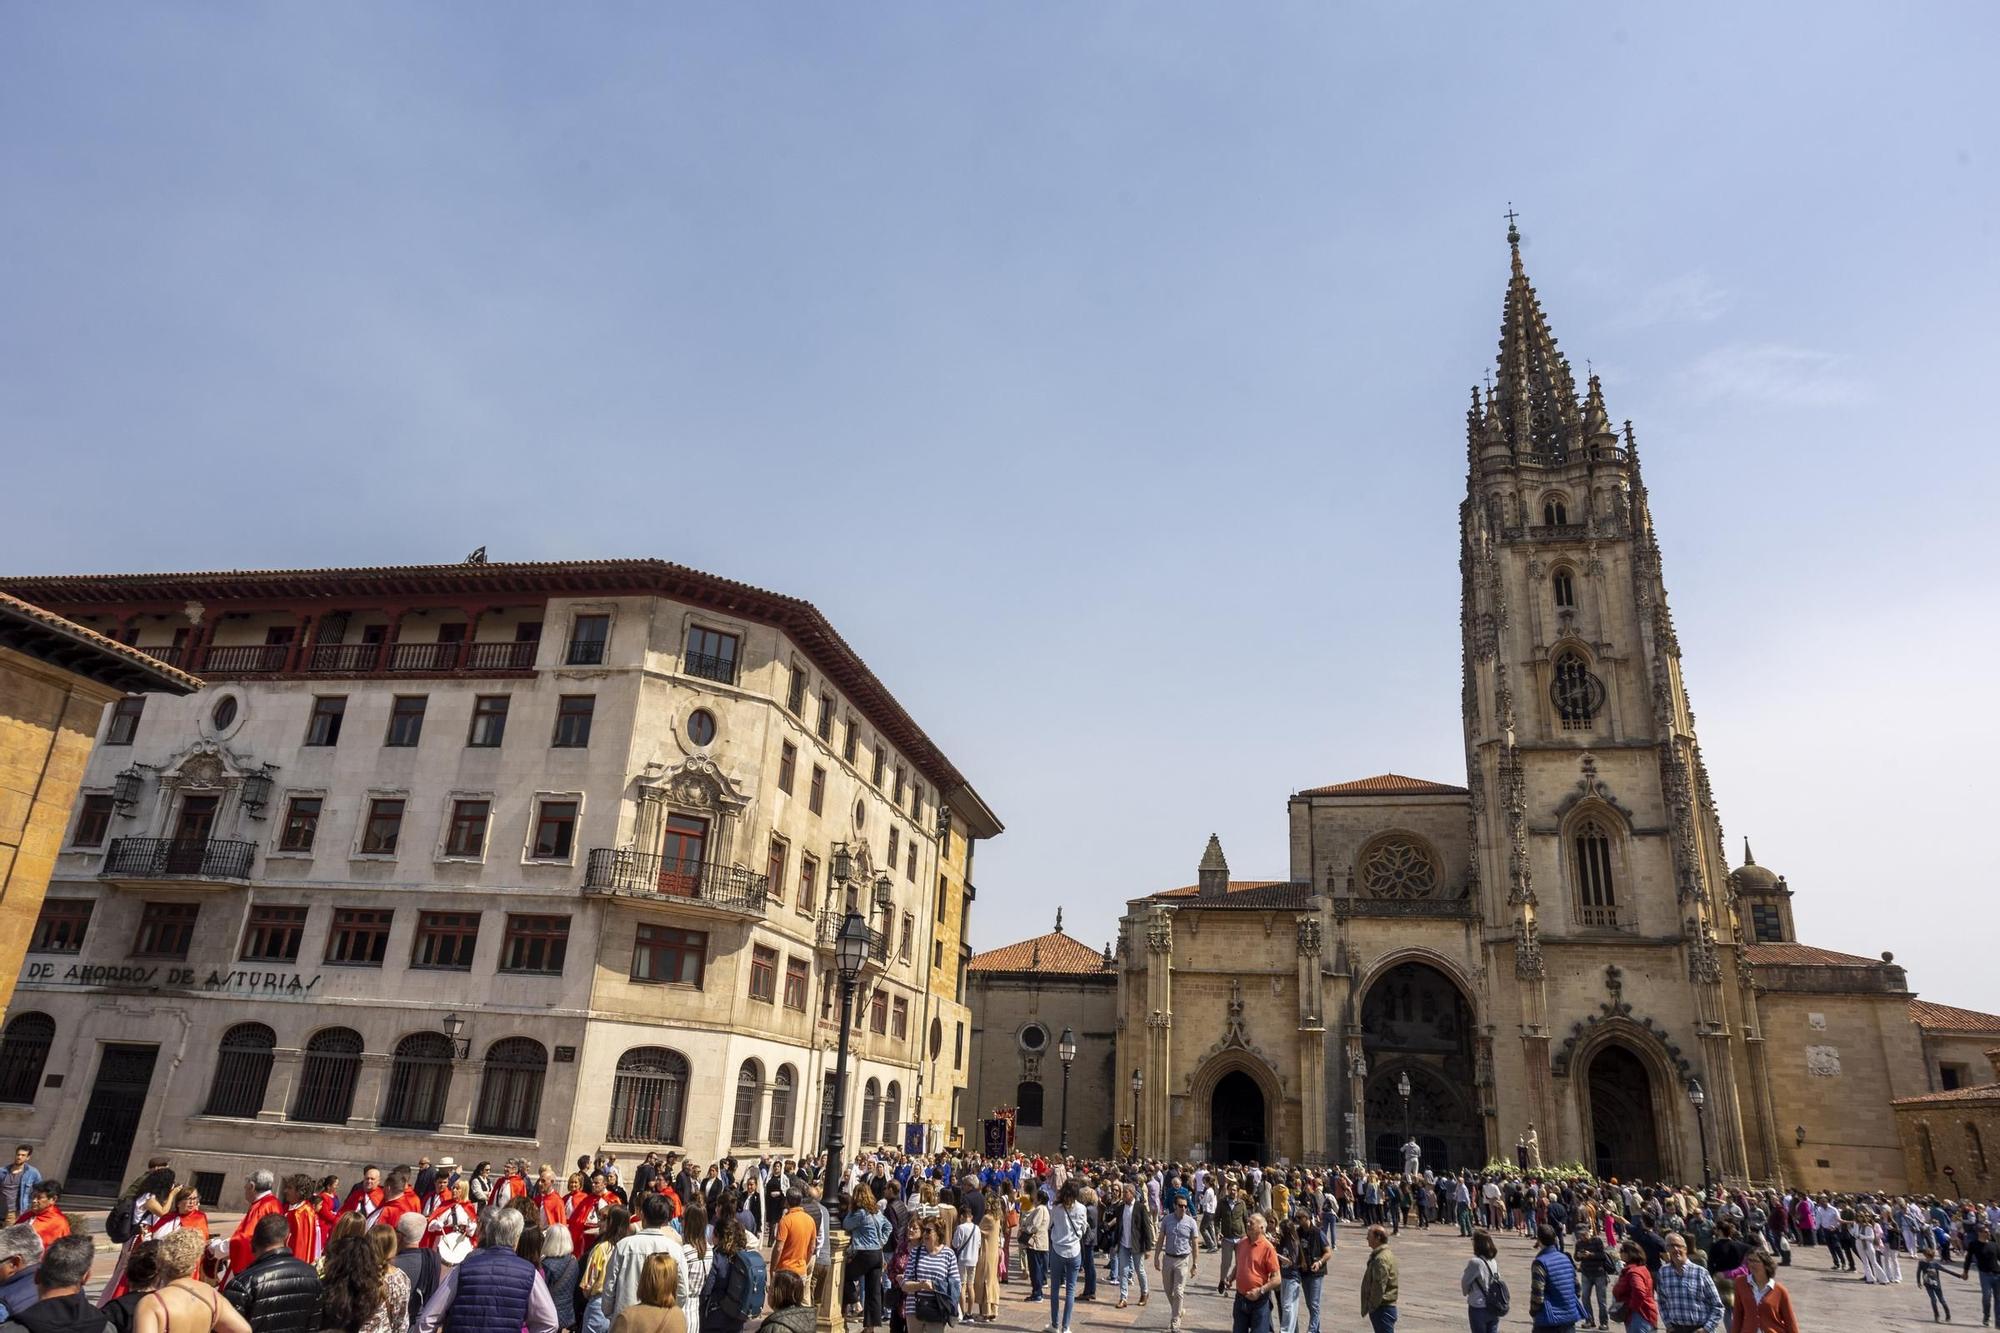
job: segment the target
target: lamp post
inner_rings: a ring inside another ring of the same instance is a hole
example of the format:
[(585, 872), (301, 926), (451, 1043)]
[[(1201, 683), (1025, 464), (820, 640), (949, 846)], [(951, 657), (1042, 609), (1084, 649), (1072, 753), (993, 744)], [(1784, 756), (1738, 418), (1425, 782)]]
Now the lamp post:
[(1066, 1158), (1069, 1152), (1069, 1141), (1067, 1135), (1067, 1101), (1071, 1068), (1077, 1053), (1075, 1036), (1072, 1029), (1066, 1026), (1058, 1042), (1058, 1056), (1061, 1063), (1063, 1076), (1061, 1110), (1059, 1153)]
[(453, 1060), (463, 1060), (469, 1058), (470, 1040), (464, 1035), (467, 1024), (465, 1019), (455, 1012), (450, 1012), (441, 1021), (441, 1027), (450, 1042)]
[(1141, 1150), (1140, 1127), (1140, 1097), (1144, 1086), (1143, 1071), (1135, 1067), (1130, 1082), (1134, 1105), (1133, 1122), (1133, 1149), (1135, 1157), (1139, 1156)]
[(1703, 1180), (1703, 1197), (1705, 1204), (1712, 1190), (1712, 1179), (1704, 1112), (1706, 1097), (1698, 1078), (1691, 1077), (1688, 1084), (1687, 1094), (1697, 1117)]
[[(1408, 1143), (1412, 1137), (1411, 1110), (1412, 1086), (1407, 1069), (1399, 1074), (1397, 1089), (1403, 1105), (1405, 1137), (1403, 1142)], [(1399, 1156), (1402, 1149), (1399, 1144)]]
[(848, 911), (841, 923), (835, 942), (836, 961), (841, 981), (841, 1011), (836, 1063), (833, 1112), (829, 1122), (825, 1187), (829, 1194), (836, 1190), (841, 1170), (841, 1157), (844, 1147), (845, 1102), (847, 1090), (849, 1044), (855, 981), (863, 965), (869, 946), (869, 929), (863, 916), (857, 911)]

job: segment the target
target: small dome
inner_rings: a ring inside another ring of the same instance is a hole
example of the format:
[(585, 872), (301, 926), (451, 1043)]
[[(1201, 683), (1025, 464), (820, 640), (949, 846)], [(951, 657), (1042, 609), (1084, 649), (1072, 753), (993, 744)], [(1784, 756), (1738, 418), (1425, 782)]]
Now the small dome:
[(1781, 877), (1764, 867), (1757, 864), (1750, 846), (1746, 837), (1744, 864), (1729, 874), (1739, 893), (1763, 890), (1769, 891), (1778, 889), (1782, 882)]

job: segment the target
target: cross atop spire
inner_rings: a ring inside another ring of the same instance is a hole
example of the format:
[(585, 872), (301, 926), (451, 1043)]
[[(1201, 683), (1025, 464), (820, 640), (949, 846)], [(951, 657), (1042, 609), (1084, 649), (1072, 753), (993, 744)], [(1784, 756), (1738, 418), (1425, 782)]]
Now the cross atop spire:
[(1583, 416), (1571, 368), (1559, 349), (1522, 263), (1516, 213), (1510, 204), (1508, 211), (1511, 272), (1504, 302), (1496, 380), (1488, 396), (1489, 404), (1497, 408), (1507, 445), (1514, 454), (1536, 454), (1560, 460), (1583, 445)]
[(1749, 866), (1756, 865), (1749, 841), (1746, 835), (1745, 842), (1744, 865)]

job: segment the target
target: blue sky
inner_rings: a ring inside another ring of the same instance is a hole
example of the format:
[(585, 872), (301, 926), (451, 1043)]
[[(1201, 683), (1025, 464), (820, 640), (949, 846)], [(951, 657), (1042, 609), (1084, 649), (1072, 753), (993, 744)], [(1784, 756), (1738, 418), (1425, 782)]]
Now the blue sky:
[(1506, 269), (1503, 209), (1521, 209), (1526, 259), (1565, 351), (1602, 373), (1612, 414), (1637, 425), (1702, 736), (1732, 843), (1789, 876), (1806, 938), (1864, 954), (1892, 948), (1930, 998), (2000, 1009), (1991, 973), (1995, 611), (1995, 312), (2000, 310), (2000, 118), (1991, 75), (2000, 11), (1986, 4), (1761, 6), (968, 5), (10, 5), (0, 12), (0, 400), (10, 493), (0, 568), (23, 572), (449, 561), (484, 543), (496, 559), (657, 555), (811, 598), (827, 611), (1010, 824), (981, 854), (974, 942), (985, 948), (1065, 920), (1099, 943), (1128, 896), (1187, 882), (1212, 830), (1242, 877), (1284, 874), (1287, 793), (1387, 769), (1459, 781), (1456, 529), (1467, 391), (1492, 361)]

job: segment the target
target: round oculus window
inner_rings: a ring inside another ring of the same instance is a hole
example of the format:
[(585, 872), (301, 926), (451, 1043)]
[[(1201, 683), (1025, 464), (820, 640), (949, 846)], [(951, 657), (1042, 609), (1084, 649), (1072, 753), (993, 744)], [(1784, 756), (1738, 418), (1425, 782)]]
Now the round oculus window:
[(931, 1022), (929, 1036), (929, 1048), (930, 1056), (934, 1060), (940, 1056), (943, 1040), (943, 1030), (941, 1019), (934, 1017)]
[(699, 746), (705, 746), (713, 742), (717, 733), (717, 724), (713, 714), (704, 709), (697, 709), (689, 715), (686, 725), (686, 733), (690, 741)]
[(862, 827), (865, 823), (866, 808), (863, 801), (857, 800), (855, 804), (853, 822), (857, 828)]
[(232, 695), (225, 695), (218, 699), (211, 711), (211, 724), (217, 730), (227, 730), (237, 718), (239, 706), (236, 697)]
[(1031, 1023), (1022, 1029), (1019, 1038), (1020, 1046), (1027, 1052), (1038, 1052), (1046, 1048), (1048, 1041), (1048, 1032), (1046, 1028), (1037, 1023)]

